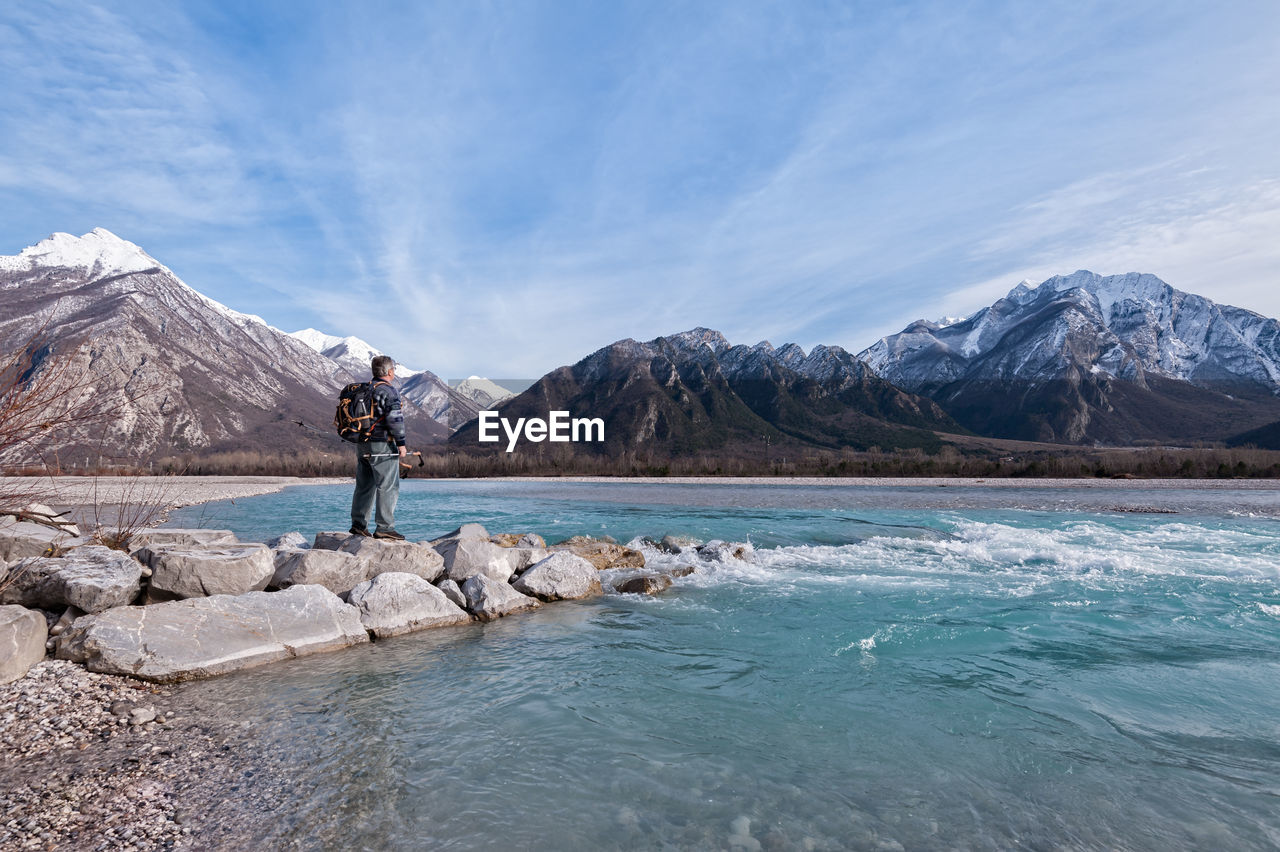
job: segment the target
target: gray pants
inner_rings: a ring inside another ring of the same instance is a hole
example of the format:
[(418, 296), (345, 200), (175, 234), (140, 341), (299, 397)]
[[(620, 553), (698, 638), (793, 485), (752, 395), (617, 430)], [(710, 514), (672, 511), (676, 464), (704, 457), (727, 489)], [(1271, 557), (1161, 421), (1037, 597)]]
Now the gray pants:
[(388, 442), (373, 441), (357, 445), (356, 483), (351, 512), (352, 526), (367, 529), (370, 515), (373, 511), (376, 502), (376, 532), (394, 531), (394, 514), (399, 492), (399, 459), (397, 447)]

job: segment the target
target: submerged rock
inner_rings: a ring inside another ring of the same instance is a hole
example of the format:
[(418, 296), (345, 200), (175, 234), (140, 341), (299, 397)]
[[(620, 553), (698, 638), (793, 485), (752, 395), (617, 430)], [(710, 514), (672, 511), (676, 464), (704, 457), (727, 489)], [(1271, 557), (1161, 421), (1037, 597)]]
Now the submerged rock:
[(277, 551), (274, 560), (275, 569), (270, 584), (280, 590), (296, 585), (320, 585), (337, 594), (344, 594), (369, 577), (369, 565), (366, 560), (343, 551), (306, 549)]
[(356, 586), (350, 593), (349, 603), (359, 609), (361, 621), (366, 628), (380, 639), (425, 629), (455, 625), (470, 622), (471, 616), (453, 602), (439, 589), (417, 575), (392, 572), (381, 574)]
[(465, 581), (460, 588), (467, 601), (467, 609), (482, 620), (489, 620), (525, 610), (536, 608), (540, 604), (535, 598), (529, 597), (517, 591), (508, 583), (494, 579), (484, 574), (478, 574)]
[(32, 666), (45, 658), (48, 637), (46, 620), (42, 614), (18, 605), (0, 606), (0, 684), (9, 683), (23, 677)]
[(517, 591), (545, 601), (568, 599), (580, 599), (602, 594), (603, 590), (596, 568), (588, 561), (571, 553), (562, 551), (553, 554), (535, 564), (526, 571), (512, 584)]
[(123, 607), (79, 619), (57, 640), (56, 657), (85, 664), (91, 671), (129, 675), (156, 682), (171, 682), (211, 676), (279, 660), (333, 650), (369, 641), (356, 608), (341, 602), (335, 594), (321, 587), (299, 585), (277, 593), (253, 592), (238, 596), (220, 595), (162, 603), (147, 607)]
[(719, 540), (712, 540), (696, 548), (697, 553), (703, 560), (712, 561), (723, 561), (730, 559), (749, 561), (753, 559), (754, 548), (748, 543), (726, 542)]
[(672, 586), (672, 578), (664, 574), (641, 574), (622, 581), (616, 588), (619, 593), (652, 595), (659, 594)]
[(90, 613), (130, 604), (139, 595), (143, 566), (126, 554), (100, 545), (88, 545), (76, 549), (61, 557), (36, 557), (23, 560), (12, 567), (8, 586), (0, 594), (0, 603), (16, 604), (58, 610), (73, 606)]
[(134, 555), (152, 570), (149, 591), (179, 598), (189, 598), (213, 595), (237, 595), (265, 589), (272, 577), (275, 569), (272, 551), (263, 544), (237, 544), (233, 545), (148, 545)]
[(414, 574), (432, 583), (444, 573), (444, 561), (439, 553), (427, 544), (352, 536), (343, 543), (339, 550), (358, 557), (368, 563), (368, 570), (365, 579), (384, 573), (393, 572)]
[(694, 549), (700, 544), (699, 540), (688, 536), (679, 536), (668, 534), (663, 537), (656, 545), (657, 549), (667, 553), (677, 554), (689, 549)]

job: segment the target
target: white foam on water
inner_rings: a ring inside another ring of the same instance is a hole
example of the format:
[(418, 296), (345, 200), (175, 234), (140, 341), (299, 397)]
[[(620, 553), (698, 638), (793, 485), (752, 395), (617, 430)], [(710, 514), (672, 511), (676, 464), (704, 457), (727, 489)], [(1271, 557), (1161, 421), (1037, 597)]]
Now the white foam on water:
[[(881, 536), (850, 545), (803, 545), (753, 550), (745, 560), (722, 554), (712, 561), (688, 554), (668, 554), (645, 547), (646, 562), (658, 569), (693, 563), (697, 572), (676, 582), (680, 584), (705, 587), (727, 582), (769, 586), (783, 592), (802, 587), (836, 585), (881, 590), (909, 588), (921, 593), (951, 589), (956, 582), (975, 583), (975, 588), (1008, 597), (1020, 597), (1039, 593), (1048, 585), (1068, 581), (1089, 589), (1110, 589), (1162, 578), (1186, 578), (1247, 583), (1280, 579), (1280, 530), (1204, 526), (1182, 521), (1134, 529), (1112, 526), (1091, 518), (1052, 529), (953, 518), (954, 539), (942, 540)], [(1087, 606), (1096, 602), (1086, 594), (1060, 600), (1056, 606)]]
[(1258, 602), (1257, 607), (1265, 614), (1276, 617), (1280, 617), (1280, 605), (1267, 604)]

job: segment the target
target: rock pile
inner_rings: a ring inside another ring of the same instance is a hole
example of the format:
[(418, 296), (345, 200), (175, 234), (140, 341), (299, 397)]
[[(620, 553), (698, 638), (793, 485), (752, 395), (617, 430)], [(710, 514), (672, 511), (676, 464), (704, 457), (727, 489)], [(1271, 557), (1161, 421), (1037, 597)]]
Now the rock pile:
[(163, 683), (198, 678), (426, 629), (490, 620), (556, 601), (586, 599), (606, 592), (656, 594), (695, 569), (694, 563), (749, 558), (749, 546), (715, 541), (702, 545), (669, 537), (653, 547), (689, 561), (660, 571), (647, 569), (643, 551), (610, 540), (578, 536), (550, 546), (537, 534), (490, 534), (481, 524), (468, 524), (428, 542), (390, 541), (338, 532), (320, 532), (311, 543), (296, 532), (280, 536), (269, 545), (239, 542), (230, 530), (164, 529), (142, 530), (129, 541), (129, 554), (68, 537), (64, 531), (11, 518), (0, 523), (0, 553), (20, 555), (3, 563), (0, 585), (0, 683), (14, 681), (52, 650), (58, 659), (78, 662), (94, 672), (117, 674)]

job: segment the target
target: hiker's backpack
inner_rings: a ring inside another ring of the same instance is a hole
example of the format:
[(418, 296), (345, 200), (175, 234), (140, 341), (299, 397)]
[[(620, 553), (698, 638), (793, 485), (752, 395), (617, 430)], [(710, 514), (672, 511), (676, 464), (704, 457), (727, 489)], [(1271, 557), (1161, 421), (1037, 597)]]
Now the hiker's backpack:
[(376, 423), (373, 413), (373, 390), (377, 383), (373, 382), (350, 383), (341, 390), (334, 419), (334, 426), (340, 437), (349, 442), (356, 443), (369, 442)]

